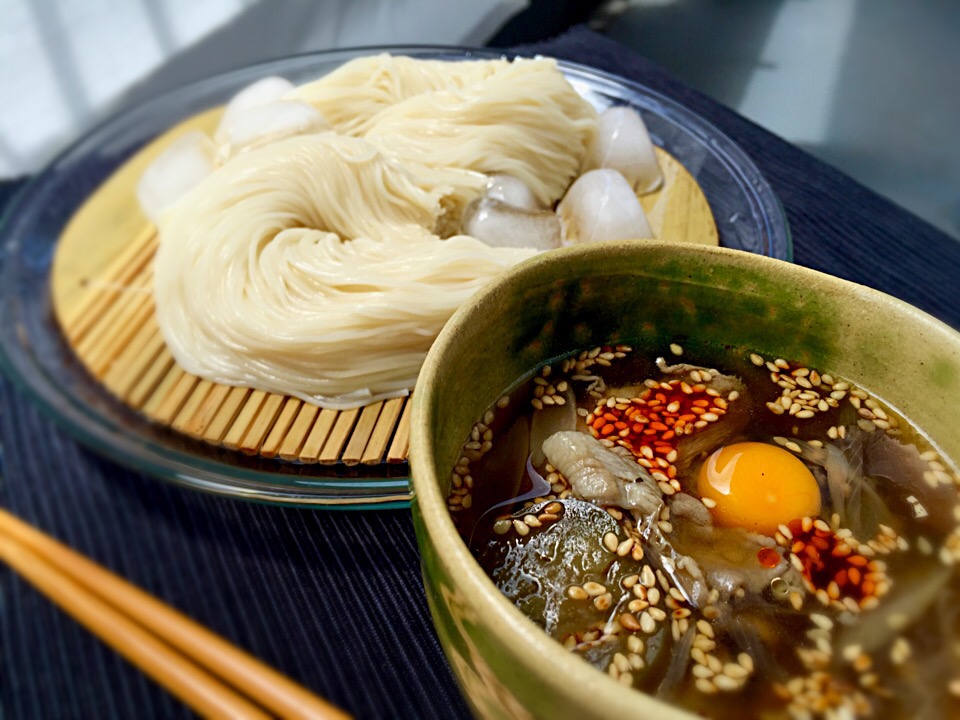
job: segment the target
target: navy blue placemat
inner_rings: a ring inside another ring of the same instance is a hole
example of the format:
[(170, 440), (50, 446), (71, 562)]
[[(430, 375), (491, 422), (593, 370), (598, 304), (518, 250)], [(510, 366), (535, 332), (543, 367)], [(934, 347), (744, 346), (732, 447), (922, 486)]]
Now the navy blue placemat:
[[(0, 379), (0, 502), (16, 514), (124, 576), (359, 717), (452, 718), (468, 716), (432, 629), (423, 593), (412, 525), (406, 511), (340, 513), (291, 510), (229, 501), (176, 488), (118, 467), (83, 449), (32, 408), (4, 379)], [(559, 39), (527, 49), (598, 67), (650, 86), (706, 117), (745, 148), (768, 178), (786, 208), (794, 236), (795, 259), (799, 263), (875, 287), (915, 305), (960, 328), (960, 245), (914, 216), (718, 104), (675, 81), (656, 66), (586, 29), (577, 29)], [(187, 718), (191, 713), (5, 569), (0, 569), (0, 710), (9, 718)]]

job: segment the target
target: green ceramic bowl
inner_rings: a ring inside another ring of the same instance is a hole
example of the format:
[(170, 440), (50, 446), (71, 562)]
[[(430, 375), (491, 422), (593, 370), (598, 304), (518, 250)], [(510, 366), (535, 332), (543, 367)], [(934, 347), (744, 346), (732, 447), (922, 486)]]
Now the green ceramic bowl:
[(947, 457), (960, 458), (960, 334), (905, 303), (867, 288), (780, 261), (737, 251), (651, 241), (629, 241), (563, 249), (536, 257), (498, 278), (455, 314), (435, 343), (419, 377), (413, 411), (410, 455), (413, 480), (413, 512), (422, 558), (427, 595), (441, 643), (474, 713), (485, 718), (690, 717), (643, 694), (625, 688), (563, 649), (502, 596), (472, 557), (453, 526), (445, 501), (452, 467), (473, 424), (502, 393), (539, 364), (573, 350), (616, 341), (664, 343), (680, 336), (745, 345), (767, 356), (782, 356), (850, 378), (915, 422)]

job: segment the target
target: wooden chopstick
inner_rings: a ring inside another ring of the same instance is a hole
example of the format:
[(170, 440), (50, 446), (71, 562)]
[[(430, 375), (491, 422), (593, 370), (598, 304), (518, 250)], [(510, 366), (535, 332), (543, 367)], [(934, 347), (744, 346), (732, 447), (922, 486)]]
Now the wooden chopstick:
[(270, 718), (267, 714), (175, 651), (131, 620), (120, 614), (116, 610), (6, 535), (0, 537), (0, 557), (22, 576), (90, 630), (199, 713), (209, 717)]
[(319, 718), (341, 720), (351, 717), (309, 691), (148, 594), (0, 508), (0, 559), (82, 624), (198, 712), (204, 716)]

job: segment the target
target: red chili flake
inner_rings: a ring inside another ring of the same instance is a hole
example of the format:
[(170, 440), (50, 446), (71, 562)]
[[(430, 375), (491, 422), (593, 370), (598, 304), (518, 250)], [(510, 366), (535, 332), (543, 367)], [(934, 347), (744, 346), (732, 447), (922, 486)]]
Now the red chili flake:
[[(848, 596), (861, 605), (868, 597), (881, 596), (888, 584), (880, 565), (859, 553), (845, 540), (829, 529), (815, 526), (805, 518), (792, 520), (787, 526), (793, 538), (786, 543), (791, 553), (801, 562), (803, 575), (811, 591), (825, 590), (830, 594), (830, 585), (834, 582), (840, 593), (840, 600)], [(804, 524), (810, 529), (804, 531)]]
[(655, 389), (648, 388), (638, 397), (608, 408), (606, 400), (600, 402), (593, 411), (589, 428), (594, 437), (612, 439), (618, 444), (631, 450), (634, 456), (653, 467), (664, 469), (668, 477), (675, 477), (676, 471), (672, 461), (666, 459), (677, 447), (682, 438), (696, 431), (694, 424), (708, 407), (717, 415), (723, 414), (724, 410), (714, 406), (714, 398), (706, 393), (706, 388), (700, 384), (691, 386), (680, 379), (660, 382)]
[(781, 562), (781, 555), (771, 548), (767, 548), (765, 547), (758, 551), (757, 556), (761, 565), (766, 568), (774, 568)]

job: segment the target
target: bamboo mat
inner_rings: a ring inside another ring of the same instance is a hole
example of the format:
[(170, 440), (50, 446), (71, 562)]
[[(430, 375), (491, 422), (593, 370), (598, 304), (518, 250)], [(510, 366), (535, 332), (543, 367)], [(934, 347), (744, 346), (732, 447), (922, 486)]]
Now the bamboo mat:
[[(195, 128), (211, 134), (219, 119), (221, 109), (214, 109), (189, 119), (153, 141), (124, 164), (94, 192), (68, 223), (57, 246), (51, 279), (54, 312), (65, 337), (81, 362), (111, 395), (154, 422), (196, 440), (246, 454), (294, 462), (352, 466), (403, 462), (408, 458), (410, 397), (377, 402), (355, 410), (339, 411), (321, 409), (288, 396), (217, 384), (191, 375), (178, 366), (165, 345), (156, 321), (152, 291), (152, 261), (158, 242), (156, 231), (140, 211), (134, 193), (139, 177), (152, 160), (178, 136)], [(696, 181), (670, 154), (656, 149), (665, 180), (661, 189), (640, 198), (657, 238), (695, 241), (716, 246), (719, 238), (710, 208)]]

